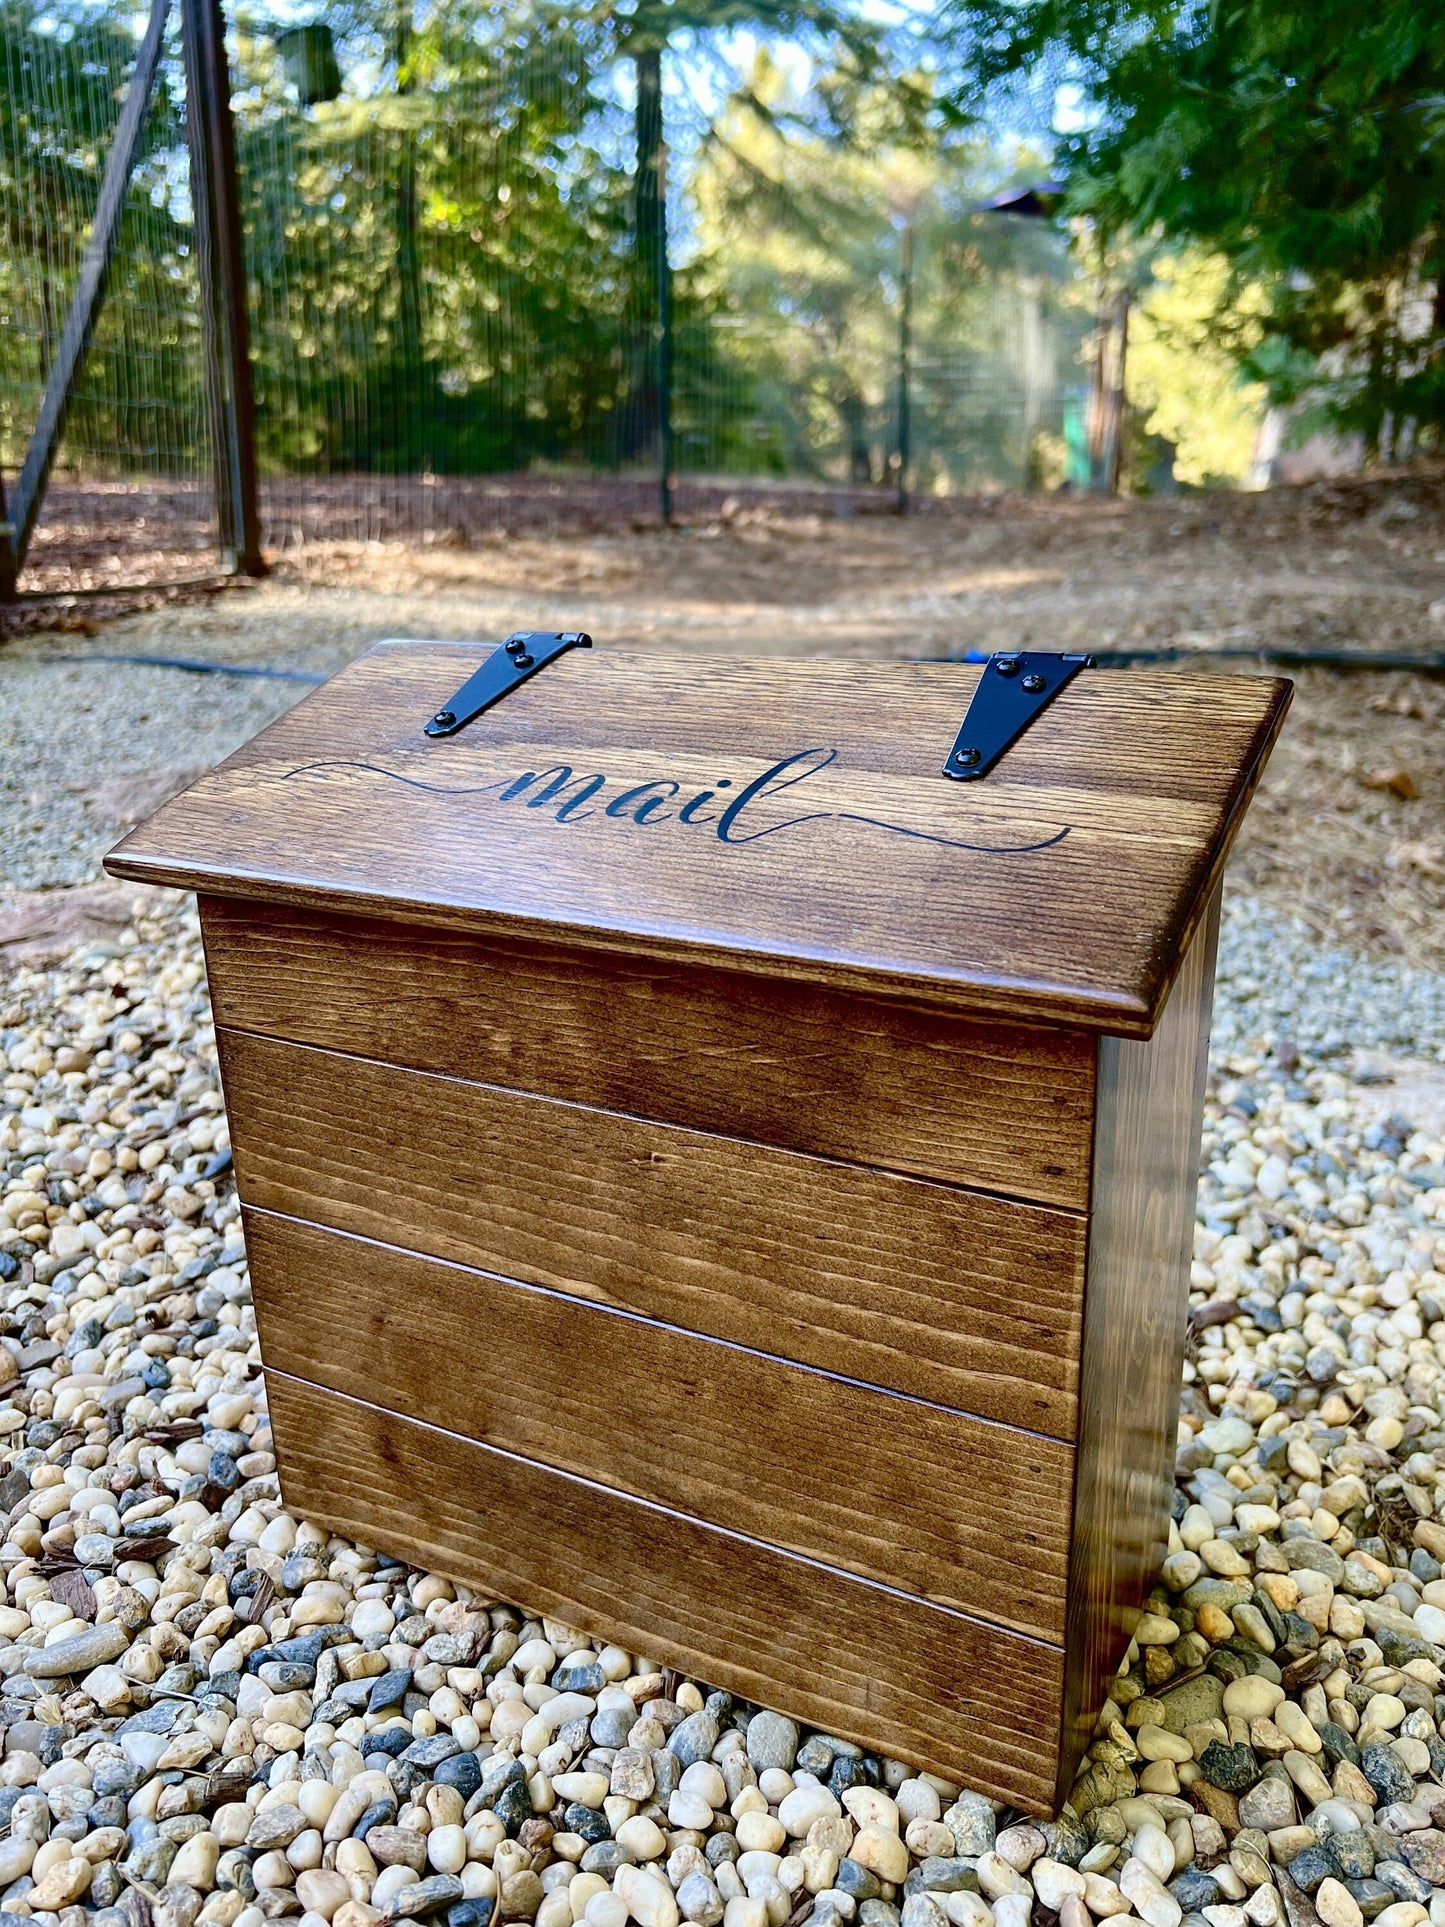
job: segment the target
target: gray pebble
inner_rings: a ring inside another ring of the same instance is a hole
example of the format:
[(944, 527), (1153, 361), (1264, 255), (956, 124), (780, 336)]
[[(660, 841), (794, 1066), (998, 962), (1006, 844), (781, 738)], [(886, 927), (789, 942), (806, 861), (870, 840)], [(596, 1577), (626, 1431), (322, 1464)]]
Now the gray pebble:
[(1373, 1842), (1363, 1829), (1335, 1835), (1328, 1843), (1327, 1849), (1333, 1857), (1342, 1879), (1363, 1879), (1374, 1875), (1376, 1857)]
[(412, 1673), (406, 1669), (398, 1669), (379, 1676), (371, 1685), (367, 1699), (367, 1710), (373, 1714), (398, 1704), (411, 1686)]
[(605, 1709), (598, 1712), (590, 1723), (589, 1734), (593, 1744), (613, 1748), (624, 1748), (635, 1716), (618, 1709)]
[(631, 1863), (633, 1857), (614, 1840), (596, 1842), (587, 1848), (580, 1861), (581, 1871), (598, 1873), (610, 1877), (622, 1865)]
[(754, 1714), (748, 1724), (746, 1735), (746, 1748), (749, 1761), (758, 1774), (770, 1768), (791, 1771), (796, 1761), (799, 1742), (799, 1729), (792, 1720), (783, 1715), (769, 1711), (761, 1711)]
[(125, 1870), (133, 1879), (157, 1886), (163, 1885), (179, 1847), (179, 1842), (163, 1838), (157, 1838), (133, 1849), (123, 1862)]
[(860, 1900), (879, 1897), (881, 1893), (881, 1883), (875, 1874), (850, 1857), (844, 1857), (840, 1862), (833, 1884), (835, 1890)]
[(1205, 1907), (1219, 1904), (1222, 1899), (1222, 1890), (1210, 1874), (1195, 1866), (1188, 1866), (1168, 1882), (1168, 1889), (1185, 1913), (1199, 1912)]
[(980, 1795), (965, 1791), (944, 1813), (943, 1820), (953, 1834), (958, 1856), (977, 1857), (991, 1850), (996, 1839), (996, 1823), (992, 1806)]
[(972, 1864), (961, 1858), (928, 1857), (922, 1860), (908, 1875), (904, 1891), (955, 1892), (979, 1892), (979, 1885), (977, 1875)]
[(1239, 1798), (1239, 1814), (1241, 1825), (1267, 1833), (1293, 1825), (1295, 1821), (1295, 1795), (1291, 1784), (1287, 1779), (1266, 1775)]
[(413, 1918), (461, 1900), (464, 1896), (462, 1881), (456, 1875), (442, 1874), (428, 1877), (400, 1889), (382, 1915), (383, 1921)]
[(1306, 1847), (1289, 1864), (1289, 1875), (1295, 1886), (1311, 1896), (1326, 1879), (1338, 1877), (1334, 1860), (1325, 1847)]
[(188, 1885), (179, 1884), (165, 1886), (155, 1897), (151, 1904), (154, 1927), (193, 1927), (204, 1900), (203, 1894)]
[(445, 1761), (461, 1752), (460, 1745), (449, 1732), (439, 1732), (433, 1736), (416, 1739), (399, 1757), (403, 1762), (428, 1774)]
[(710, 1758), (719, 1736), (718, 1723), (714, 1716), (704, 1710), (689, 1715), (676, 1726), (668, 1741), (668, 1749), (681, 1764), (683, 1768)]
[(129, 1635), (118, 1623), (89, 1626), (86, 1631), (27, 1653), (25, 1671), (34, 1679), (56, 1679), (87, 1671), (119, 1658), (129, 1647)]
[(1390, 1889), (1395, 1898), (1428, 1906), (1431, 1898), (1432, 1890), (1429, 1883), (1399, 1860), (1377, 1860), (1373, 1876)]

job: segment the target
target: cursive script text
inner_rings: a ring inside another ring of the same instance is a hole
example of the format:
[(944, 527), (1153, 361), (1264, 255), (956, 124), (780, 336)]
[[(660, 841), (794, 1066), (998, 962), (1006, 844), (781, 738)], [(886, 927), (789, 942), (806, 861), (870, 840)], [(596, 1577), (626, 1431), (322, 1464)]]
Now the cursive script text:
[(782, 798), (788, 808), (798, 808), (793, 793), (839, 759), (837, 749), (810, 748), (786, 757), (739, 787), (725, 775), (700, 790), (663, 775), (608, 790), (615, 780), (601, 773), (582, 774), (561, 763), (460, 788), (434, 784), (376, 764), (345, 760), (316, 761), (286, 772), (285, 781), (345, 771), (363, 772), (437, 796), (494, 796), (498, 802), (548, 812), (557, 823), (576, 824), (596, 817), (648, 830), (669, 823), (710, 829), (718, 842), (731, 846), (749, 845), (814, 822), (841, 821), (948, 848), (994, 854), (1024, 854), (1053, 848), (1069, 835), (1068, 825), (1043, 838), (999, 845), (951, 837), (851, 811), (807, 808), (771, 821)]

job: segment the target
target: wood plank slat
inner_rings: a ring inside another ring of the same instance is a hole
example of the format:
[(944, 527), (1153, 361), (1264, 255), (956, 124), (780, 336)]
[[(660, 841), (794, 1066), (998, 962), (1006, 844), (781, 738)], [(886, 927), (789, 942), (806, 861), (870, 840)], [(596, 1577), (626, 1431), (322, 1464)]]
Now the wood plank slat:
[[(548, 1292), (270, 1214), (247, 1210), (246, 1235), (262, 1343), (269, 1364), (290, 1374), (969, 1613), (1057, 1643), (1063, 1638), (1074, 1454), (1063, 1444)], [(743, 1423), (749, 1449), (737, 1450)]]
[(220, 894), (738, 970), (912, 1000), (932, 1008), (1148, 1036), (1285, 713), (1289, 685), (1257, 678), (1099, 670), (1079, 675), (983, 783), (951, 783), (940, 770), (979, 675), (965, 666), (639, 656), (572, 650), (454, 738), (430, 743), (421, 725), (478, 661), (477, 649), (422, 643), (379, 645), (135, 831), (106, 860), (111, 873)]
[(233, 1028), (829, 1157), (956, 1182), (1080, 1210), (1088, 1204), (1095, 1047), (1088, 1034), (968, 1020), (810, 985), (545, 946), (485, 941), (466, 935), (203, 896), (202, 923), (216, 1020)]
[(1058, 1762), (1057, 1723), (1064, 1659), (1059, 1649), (826, 1568), (273, 1371), (267, 1377), (283, 1490), (290, 1509), (334, 1530), (610, 1639), (695, 1676), (1043, 1815), (1053, 1810)]
[(1216, 890), (1152, 1041), (1101, 1039), (1094, 1189), (1085, 1301), (1074, 1544), (1070, 1586), (1064, 1765), (1067, 1772), (1082, 1755), (1146, 1594), (1165, 1554), (1188, 1305), (1188, 1289), (1220, 900)]
[(1061, 1439), (1073, 1437), (1085, 1221), (1075, 1214), (820, 1159), (222, 1029), (217, 1038), (244, 1202), (570, 1294)]

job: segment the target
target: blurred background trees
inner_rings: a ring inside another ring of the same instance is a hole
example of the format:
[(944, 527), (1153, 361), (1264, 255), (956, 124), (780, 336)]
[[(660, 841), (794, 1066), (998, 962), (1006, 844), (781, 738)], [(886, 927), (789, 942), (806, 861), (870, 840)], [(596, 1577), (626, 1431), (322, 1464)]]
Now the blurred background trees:
[(1068, 89), (1074, 112), (1059, 140), (1058, 161), (1070, 179), (1069, 208), (1105, 235), (1127, 234), (1216, 255), (1228, 268), (1213, 302), (1212, 334), (1245, 379), (1259, 381), (1271, 400), (1294, 410), (1296, 434), (1322, 424), (1360, 438), (1366, 457), (1397, 458), (1438, 442), (1445, 411), (1445, 18), (1435, 0), (1068, 0), (946, 0), (943, 23), (960, 102), (981, 113), (997, 95), (1046, 75)]
[[(1260, 431), (1268, 410), (1297, 440), (1321, 425), (1383, 458), (1438, 447), (1445, 406), (1445, 25), (1428, 0), (956, 0), (890, 9), (849, 0), (336, 0), (236, 0), (231, 47), (261, 458), (268, 473), (444, 475), (550, 467), (629, 470), (661, 459), (661, 353), (670, 353), (672, 458), (680, 470), (894, 487), (907, 392), (910, 479), (917, 490), (1087, 481), (1101, 341), (1129, 405), (1118, 451), (1127, 486), (1208, 486), (1261, 480)], [(0, 462), (18, 460), (81, 252), (136, 34), (135, 0), (0, 0)], [(204, 429), (179, 61), (172, 48), (129, 201), (112, 292), (68, 433), (72, 463), (179, 473), (202, 462)], [(1055, 176), (1065, 188), (1052, 221), (978, 212), (999, 187)]]

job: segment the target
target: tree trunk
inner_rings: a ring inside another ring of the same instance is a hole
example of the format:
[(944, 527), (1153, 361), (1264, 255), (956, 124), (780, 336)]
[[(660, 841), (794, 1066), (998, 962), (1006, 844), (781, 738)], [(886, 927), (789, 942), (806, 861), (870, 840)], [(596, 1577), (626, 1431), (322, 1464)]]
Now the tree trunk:
[(853, 487), (870, 487), (874, 480), (872, 453), (868, 439), (866, 406), (863, 397), (851, 388), (844, 391), (835, 404), (845, 432), (848, 452), (848, 477)]
[(1124, 469), (1127, 420), (1127, 390), (1126, 386), (1128, 339), (1131, 299), (1130, 291), (1126, 288), (1119, 295), (1116, 312), (1116, 331), (1117, 335), (1109, 416), (1109, 440), (1105, 479), (1106, 492), (1118, 494)]

